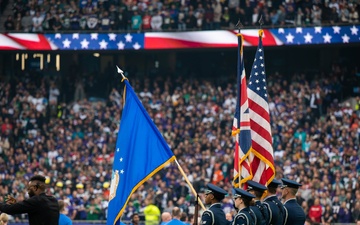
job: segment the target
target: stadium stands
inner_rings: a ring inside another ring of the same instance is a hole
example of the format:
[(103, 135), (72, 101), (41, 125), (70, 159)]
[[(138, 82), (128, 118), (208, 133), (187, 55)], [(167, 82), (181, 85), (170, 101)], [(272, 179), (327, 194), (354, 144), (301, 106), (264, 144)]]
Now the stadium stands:
[[(109, 92), (96, 90), (96, 79), (77, 80), (74, 90), (61, 88), (60, 80), (45, 78), (22, 76), (0, 81), (1, 118), (0, 163), (0, 202), (6, 193), (11, 193), (18, 198), (26, 198), (26, 179), (37, 171), (47, 176), (48, 192), (68, 203), (68, 215), (75, 220), (105, 220), (112, 165), (112, 159), (122, 107), (121, 89), (113, 88)], [(319, 198), (324, 210), (332, 216), (334, 222), (354, 222), (350, 215), (359, 215), (360, 189), (359, 138), (360, 134), (360, 97), (354, 97), (352, 102), (343, 103), (342, 99), (344, 76), (350, 76), (345, 69), (334, 64), (329, 74), (310, 78), (301, 73), (288, 77), (281, 74), (272, 74), (268, 76), (268, 87), (269, 91), (275, 161), (277, 178), (285, 176), (303, 183), (298, 200), (306, 211), (310, 210), (315, 198)], [(197, 191), (201, 193), (208, 182), (221, 186), (231, 193), (234, 142), (230, 136), (235, 103), (236, 88), (233, 83), (225, 82), (220, 84), (203, 78), (193, 78), (188, 80), (178, 77), (174, 78), (158, 76), (152, 79), (135, 79), (131, 81), (145, 107), (170, 146)], [(170, 211), (174, 205), (179, 206), (188, 215), (194, 214), (194, 200), (175, 165), (171, 165), (157, 174), (142, 186), (138, 190), (132, 197), (122, 219), (127, 222), (134, 212), (142, 213), (145, 198), (153, 198), (160, 211)], [(231, 197), (224, 199), (224, 211), (231, 212), (232, 207)], [(109, 96), (104, 100), (89, 98), (95, 92)], [(74, 101), (69, 104), (63, 103), (64, 95), (72, 95)], [(213, 173), (222, 174), (223, 178), (213, 177)], [(14, 220), (19, 222), (23, 218), (15, 216)]]
[(2, 26), (7, 31), (42, 32), (65, 31), (139, 31), (160, 30), (165, 31), (174, 30), (198, 30), (231, 29), (240, 20), (244, 26), (249, 27), (257, 25), (259, 18), (263, 18), (264, 26), (314, 26), (340, 24), (353, 24), (359, 22), (359, 6), (357, 2), (348, 0), (314, 1), (307, 0), (301, 1), (276, 1), (272, 0), (264, 1), (215, 0), (190, 1), (136, 0), (130, 1), (108, 0), (104, 1), (92, 0), (83, 1), (45, 0), (36, 1), (32, 0), (17, 0), (8, 4), (13, 4), (13, 12), (3, 12), (8, 16)]

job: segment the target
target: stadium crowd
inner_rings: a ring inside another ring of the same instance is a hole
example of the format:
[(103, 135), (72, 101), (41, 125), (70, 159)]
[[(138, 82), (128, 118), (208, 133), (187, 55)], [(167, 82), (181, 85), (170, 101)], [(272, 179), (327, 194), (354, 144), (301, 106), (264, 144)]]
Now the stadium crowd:
[[(71, 82), (61, 85), (61, 80), (45, 76), (20, 76), (8, 80), (2, 79), (0, 84), (1, 126), (0, 153), (0, 201), (4, 201), (3, 197), (10, 192), (19, 200), (27, 198), (26, 189), (27, 180), (37, 172), (47, 177), (48, 193), (65, 202), (69, 217), (75, 220), (101, 220), (106, 218), (113, 157), (122, 107), (121, 85), (104, 84), (106, 88), (97, 88), (100, 84), (96, 77), (79, 79), (76, 83)], [(299, 191), (298, 201), (313, 222), (336, 222), (341, 223), (354, 222), (360, 213), (360, 173), (359, 152), (360, 122), (360, 97), (356, 96), (357, 105), (342, 104), (342, 92), (347, 83), (360, 84), (359, 79), (352, 70), (333, 64), (331, 72), (309, 77), (302, 73), (286, 76), (276, 73), (268, 76), (269, 105), (271, 112), (274, 154), (277, 178), (287, 177), (303, 184)], [(233, 78), (222, 82), (194, 77), (187, 79), (180, 76), (175, 78), (158, 76), (151, 79), (132, 78), (130, 82), (153, 120), (173, 151), (196, 191), (202, 193), (206, 184), (210, 182), (223, 188), (230, 193), (232, 187), (234, 142), (231, 131), (236, 102), (236, 87)], [(121, 220), (128, 221), (135, 212), (146, 216), (147, 209), (156, 207), (162, 212), (170, 212), (174, 206), (179, 206), (184, 214), (182, 220), (190, 222), (194, 211), (194, 198), (176, 166), (172, 164), (159, 172), (143, 185), (133, 194)], [(224, 212), (234, 213), (231, 194), (223, 200)], [(104, 101), (92, 97), (96, 89), (108, 94)], [(18, 222), (25, 217), (20, 215), (10, 219)], [(64, 102), (64, 96), (73, 96), (70, 102)]]
[(245, 27), (256, 26), (259, 18), (263, 18), (264, 26), (296, 26), (340, 24), (351, 24), (359, 22), (359, 13), (360, 8), (357, 0), (306, 0), (302, 1), (290, 0), (248, 0), (244, 1), (236, 0), (198, 0), (194, 1), (184, 0), (84, 0), (16, 0), (13, 6), (13, 12), (4, 23), (4, 28), (8, 31), (41, 32), (76, 31), (140, 31), (197, 30), (232, 29), (239, 19)]

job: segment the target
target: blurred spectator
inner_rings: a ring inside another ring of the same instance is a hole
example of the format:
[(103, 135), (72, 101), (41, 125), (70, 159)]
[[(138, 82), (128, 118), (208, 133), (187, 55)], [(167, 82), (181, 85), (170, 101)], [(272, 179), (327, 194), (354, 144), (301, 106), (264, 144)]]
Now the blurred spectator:
[(319, 26), (321, 25), (322, 11), (318, 5), (314, 5), (312, 11), (311, 18), (312, 16), (312, 24), (317, 25), (315, 26)]
[(35, 16), (32, 19), (32, 31), (35, 32), (42, 32), (43, 30), (42, 23), (44, 19), (45, 18), (41, 17), (40, 12), (36, 12)]
[(111, 24), (113, 24), (113, 22), (108, 14), (108, 12), (106, 11), (104, 11), (102, 17), (101, 16), (100, 26), (100, 30), (105, 31), (111, 30)]
[(54, 30), (56, 32), (62, 29), (62, 24), (58, 15), (55, 15), (55, 20), (53, 22), (52, 26), (52, 30)]
[(282, 5), (280, 5), (278, 11), (277, 9), (276, 21), (273, 17), (273, 20), (276, 22), (275, 25), (279, 25), (281, 26), (285, 25), (286, 21), (285, 22), (286, 18), (286, 11), (284, 6)]
[(75, 30), (80, 30), (80, 17), (78, 13), (79, 12), (70, 12), (70, 30), (77, 31)]
[[(87, 17), (87, 24), (86, 22), (88, 30), (97, 30), (99, 26), (99, 22), (98, 18), (96, 14), (89, 14)], [(68, 29), (69, 25), (66, 25), (66, 27), (63, 23), (63, 27), (64, 25), (65, 29)], [(67, 19), (70, 23), (70, 18), (68, 17), (67, 18)], [(65, 20), (64, 18), (63, 21)]]
[(214, 29), (216, 30), (219, 30), (221, 26), (222, 9), (222, 5), (220, 4), (220, 0), (216, 0), (215, 3), (212, 4), (213, 12), (214, 16), (213, 14)]
[(22, 19), (21, 13), (18, 13), (17, 12), (16, 17), (14, 21), (14, 26), (16, 31), (22, 31), (22, 27), (21, 23)]
[(202, 13), (198, 13), (197, 16), (196, 24), (196, 28), (197, 30), (201, 30), (203, 29), (205, 25), (204, 16)]
[(165, 11), (162, 16), (162, 20), (163, 22), (161, 26), (161, 29), (164, 30), (171, 30), (172, 28), (172, 23), (174, 22), (171, 17), (168, 11)]
[(54, 20), (51, 14), (52, 13), (47, 13), (43, 22), (43, 30), (45, 31), (49, 31), (53, 29), (53, 24)]
[(292, 5), (288, 5), (286, 11), (287, 9), (285, 19), (285, 24), (292, 25), (296, 24), (295, 23), (295, 14), (294, 9)]
[(177, 20), (178, 30), (181, 31), (185, 31), (186, 29), (186, 14), (182, 6), (180, 10), (181, 11), (179, 11)]
[(150, 30), (151, 28), (151, 16), (150, 16), (148, 11), (145, 11), (145, 12), (142, 18), (142, 30), (147, 31), (145, 30)]
[(339, 19), (338, 13), (336, 8), (334, 7), (330, 9), (332, 10), (331, 11), (329, 16), (329, 20), (331, 24), (335, 24), (338, 23)]
[(310, 207), (308, 215), (310, 219), (312, 224), (316, 225), (317, 224), (319, 225), (321, 223), (322, 211), (322, 206), (320, 204), (320, 199), (315, 197), (314, 204)]
[(340, 207), (337, 217), (337, 222), (340, 223), (351, 223), (352, 221), (351, 214), (350, 210), (346, 207), (346, 202), (342, 202), (340, 206)]
[(27, 10), (25, 15), (21, 20), (21, 24), (24, 32), (28, 32), (32, 31), (32, 23), (33, 25), (32, 19), (32, 15), (31, 17), (29, 10), (28, 12)]
[(9, 217), (6, 213), (1, 213), (0, 216), (0, 225), (8, 225)]
[(152, 30), (156, 31), (160, 31), (162, 30), (163, 20), (163, 19), (161, 15), (161, 11), (157, 11), (157, 13), (155, 10), (155, 12), (151, 19), (151, 26)]
[(197, 20), (195, 16), (193, 11), (192, 10), (188, 12), (188, 14), (185, 18), (185, 20), (186, 28), (191, 30), (195, 28), (197, 25)]
[(325, 210), (325, 211), (322, 216), (321, 219), (321, 223), (325, 225), (330, 225), (334, 223), (333, 215), (333, 211), (330, 205), (326, 205)]
[(22, 15), (26, 14), (24, 13), (27, 12), (26, 8), (22, 0), (18, 0), (14, 3), (13, 8), (14, 15), (15, 15), (19, 13)]
[(122, 30), (127, 30), (128, 28), (129, 21), (128, 20), (128, 13), (123, 7), (119, 7), (119, 11), (116, 18), (116, 25), (117, 29)]
[(98, 203), (98, 199), (92, 197), (90, 200), (90, 203), (86, 206), (87, 218), (85, 219), (90, 220), (98, 220), (100, 219), (101, 211), (101, 207)]
[(230, 25), (230, 14), (228, 8), (229, 7), (225, 7), (221, 17), (221, 26), (222, 28), (229, 27)]
[[(152, 225), (159, 224), (160, 215), (161, 213), (159, 209), (156, 205), (153, 204), (153, 199), (152, 201), (151, 196), (149, 196), (145, 201), (144, 216), (145, 214), (145, 224), (148, 225)], [(169, 216), (162, 216), (162, 222), (167, 222), (171, 220), (171, 216), (168, 212)]]
[(207, 30), (211, 30), (213, 29), (214, 15), (214, 11), (212, 6), (209, 2), (208, 4), (207, 2), (204, 15), (204, 29)]
[[(133, 11), (133, 14), (131, 18), (131, 29), (134, 30), (140, 30), (142, 23), (142, 19), (141, 14), (140, 16), (136, 7), (135, 7)], [(154, 18), (153, 16), (152, 20)]]
[(359, 21), (359, 14), (355, 7), (356, 6), (351, 6), (350, 8), (349, 19), (349, 23), (358, 23)]
[(62, 200), (60, 200), (58, 201), (59, 207), (60, 216), (59, 219), (59, 225), (72, 225), (72, 223), (71, 219), (67, 216), (66, 215), (67, 208), (65, 206), (66, 203)]
[(9, 15), (4, 23), (5, 30), (7, 31), (11, 31), (15, 30), (15, 25), (13, 19), (11, 15)]

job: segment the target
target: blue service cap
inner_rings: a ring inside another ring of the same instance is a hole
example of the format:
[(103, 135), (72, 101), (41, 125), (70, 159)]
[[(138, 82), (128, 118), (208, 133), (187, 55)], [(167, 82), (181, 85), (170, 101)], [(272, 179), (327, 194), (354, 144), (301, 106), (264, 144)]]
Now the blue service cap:
[(227, 192), (225, 190), (210, 183), (208, 185), (207, 183), (207, 188), (208, 188), (205, 192), (205, 194), (208, 194), (213, 193), (218, 195), (223, 196), (227, 195)]
[(303, 185), (295, 181), (284, 178), (281, 179), (283, 184), (281, 187), (282, 188), (288, 187), (292, 188), (296, 188), (297, 189), (301, 186)]
[(267, 187), (257, 182), (250, 180), (246, 182), (248, 183), (247, 184), (248, 186), (247, 191), (253, 190), (263, 192), (268, 189), (267, 188)]
[(273, 179), (268, 186), (269, 187), (273, 187), (277, 188), (278, 186), (282, 184), (282, 182), (276, 179)]
[(252, 194), (242, 189), (238, 188), (234, 188), (235, 192), (235, 195), (234, 193), (233, 198), (237, 198), (250, 199), (250, 200), (256, 197)]

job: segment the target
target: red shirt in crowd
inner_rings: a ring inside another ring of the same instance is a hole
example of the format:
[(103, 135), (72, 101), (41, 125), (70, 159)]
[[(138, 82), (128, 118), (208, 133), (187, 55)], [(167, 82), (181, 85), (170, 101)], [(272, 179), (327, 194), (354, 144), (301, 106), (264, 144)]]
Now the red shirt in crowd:
[(313, 222), (320, 223), (321, 221), (322, 210), (322, 206), (320, 205), (314, 205), (310, 207), (309, 213), (309, 217)]
[(144, 15), (142, 19), (142, 26), (143, 30), (146, 30), (151, 29), (151, 16), (149, 15)]

